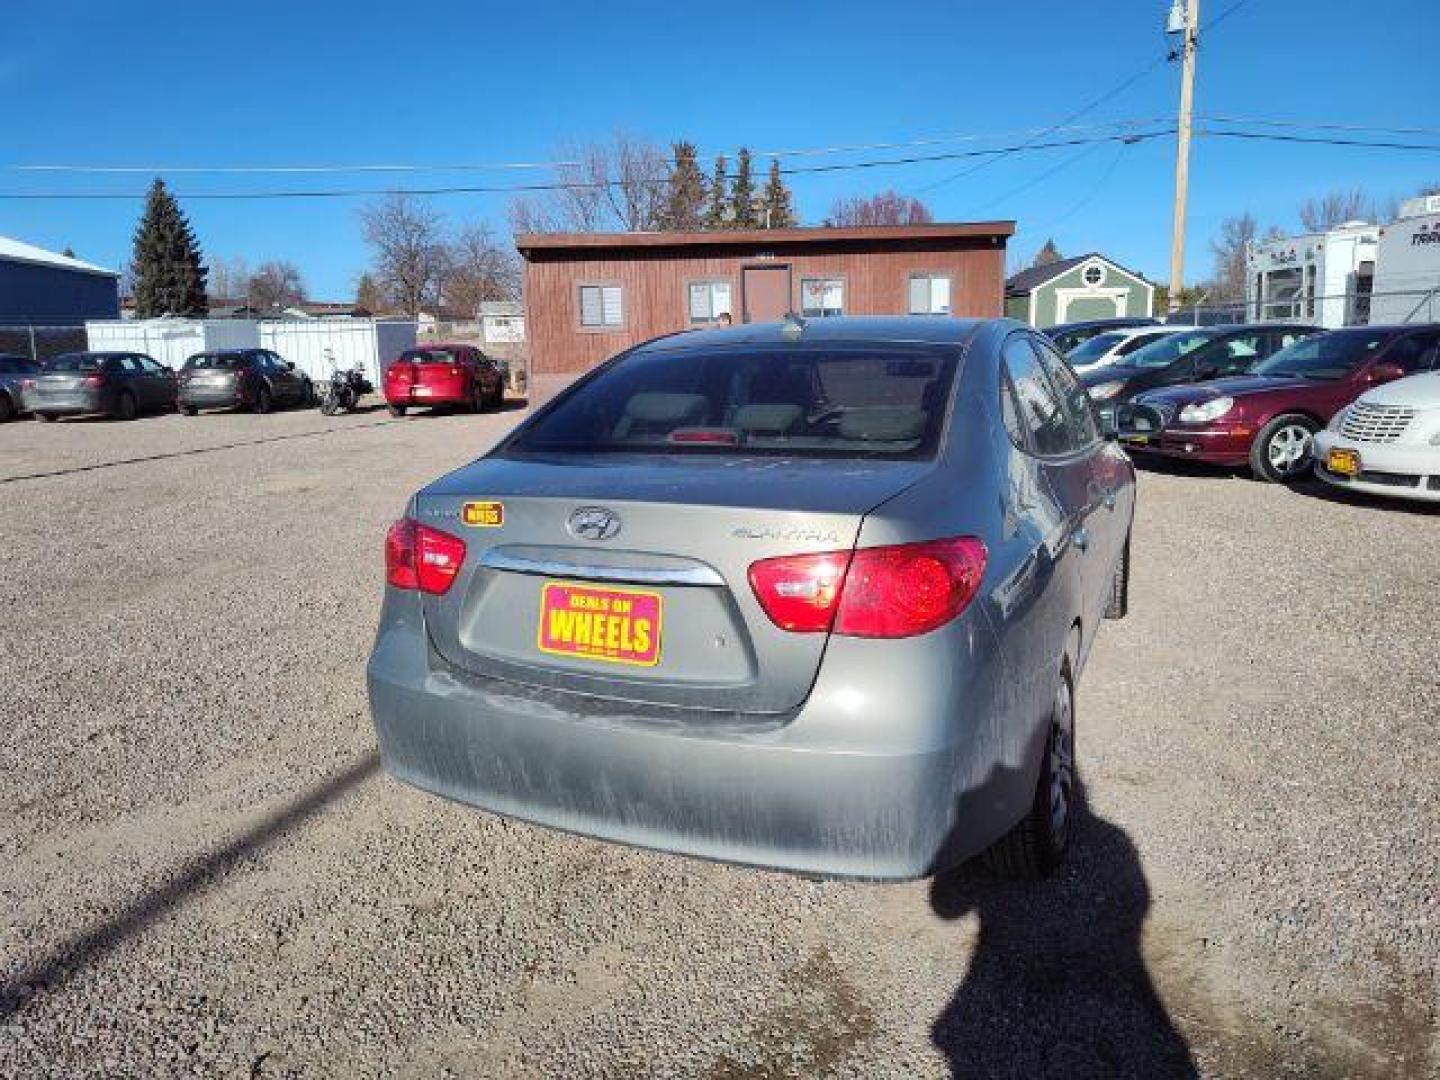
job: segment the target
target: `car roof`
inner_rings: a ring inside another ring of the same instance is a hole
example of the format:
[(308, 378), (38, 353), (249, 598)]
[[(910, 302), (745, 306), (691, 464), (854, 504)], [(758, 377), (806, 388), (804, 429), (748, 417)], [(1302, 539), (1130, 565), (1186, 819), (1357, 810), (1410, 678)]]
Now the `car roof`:
[[(769, 345), (789, 345), (819, 342), (848, 343), (906, 343), (965, 344), (983, 326), (1003, 321), (967, 318), (912, 316), (853, 316), (845, 317), (802, 319), (748, 324), (732, 327), (683, 331), (655, 339), (638, 346), (636, 351), (670, 351), (700, 346)], [(798, 336), (792, 328), (801, 326)]]
[(1119, 329), (1137, 326), (1157, 324), (1158, 320), (1148, 316), (1118, 316), (1108, 318), (1076, 321), (1058, 324), (1043, 328), (1042, 332), (1048, 334), (1086, 329), (1096, 327), (1111, 327)]

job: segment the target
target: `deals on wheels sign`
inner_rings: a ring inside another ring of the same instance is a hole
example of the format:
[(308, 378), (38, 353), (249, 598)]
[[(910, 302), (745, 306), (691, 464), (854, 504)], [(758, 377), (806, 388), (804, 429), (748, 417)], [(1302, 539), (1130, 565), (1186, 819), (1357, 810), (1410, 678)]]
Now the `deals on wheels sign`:
[(659, 663), (662, 611), (662, 597), (654, 592), (623, 589), (608, 589), (567, 582), (549, 582), (543, 586), (537, 646), (544, 653), (643, 666), (655, 666)]

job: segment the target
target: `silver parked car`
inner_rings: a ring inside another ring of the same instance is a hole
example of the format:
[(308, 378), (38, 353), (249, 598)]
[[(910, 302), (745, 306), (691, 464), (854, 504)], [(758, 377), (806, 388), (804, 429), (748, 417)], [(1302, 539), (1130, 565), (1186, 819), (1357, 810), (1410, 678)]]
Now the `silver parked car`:
[(40, 371), (41, 365), (28, 359), (8, 354), (0, 354), (0, 423), (19, 416), (23, 410), (23, 385), (25, 381), (33, 379)]
[(385, 767), (400, 780), (492, 811), (598, 837), (723, 860), (825, 874), (895, 880), (926, 875), (988, 849), (997, 867), (1026, 877), (1048, 873), (1067, 848), (1074, 802), (1074, 688), (1102, 617), (1125, 613), (1135, 475), (1124, 452), (1100, 432), (1089, 399), (1048, 339), (1009, 320), (832, 319), (686, 333), (653, 341), (611, 359), (541, 410), (486, 456), (419, 490), (385, 541), (388, 587), (367, 681)]

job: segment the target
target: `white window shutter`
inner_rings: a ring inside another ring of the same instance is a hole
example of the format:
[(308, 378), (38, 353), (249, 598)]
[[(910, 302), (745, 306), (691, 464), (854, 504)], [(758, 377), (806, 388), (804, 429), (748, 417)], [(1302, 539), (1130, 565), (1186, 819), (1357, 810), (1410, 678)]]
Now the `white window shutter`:
[(692, 321), (702, 321), (711, 318), (709, 286), (704, 284), (690, 284), (689, 289), (689, 313)]
[(924, 314), (929, 313), (929, 279), (921, 276), (914, 276), (909, 279), (909, 313), (914, 314)]
[(580, 290), (581, 314), (581, 324), (585, 326), (597, 326), (602, 325), (603, 313), (601, 294), (601, 288), (593, 286), (582, 286)]
[(621, 287), (617, 286), (604, 286), (603, 291), (603, 324), (607, 326), (619, 326), (623, 323), (622, 312)]
[(951, 280), (947, 277), (935, 277), (930, 280), (930, 312), (937, 314), (949, 314), (951, 310)]
[(731, 286), (727, 281), (713, 285), (713, 292), (712, 315), (716, 317), (722, 314), (733, 314), (731, 298)]

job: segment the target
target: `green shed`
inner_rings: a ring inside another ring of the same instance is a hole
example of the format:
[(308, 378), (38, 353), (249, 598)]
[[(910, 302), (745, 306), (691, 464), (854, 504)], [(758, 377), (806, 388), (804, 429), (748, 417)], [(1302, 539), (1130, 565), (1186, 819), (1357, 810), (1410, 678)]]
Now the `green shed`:
[(1096, 252), (1025, 269), (1009, 278), (1006, 284), (1005, 315), (1040, 328), (1076, 321), (1122, 317), (1153, 316), (1154, 284)]

